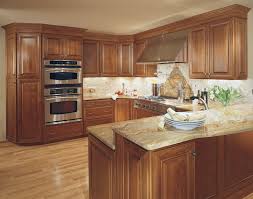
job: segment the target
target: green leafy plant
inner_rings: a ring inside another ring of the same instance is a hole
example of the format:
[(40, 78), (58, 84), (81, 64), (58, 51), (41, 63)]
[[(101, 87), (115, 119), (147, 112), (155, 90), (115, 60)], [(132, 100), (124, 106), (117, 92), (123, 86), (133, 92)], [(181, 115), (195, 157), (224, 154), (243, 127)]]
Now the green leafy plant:
[(215, 86), (209, 90), (209, 96), (211, 100), (216, 100), (223, 104), (225, 106), (231, 105), (230, 104), (230, 103), (237, 99), (241, 97), (241, 95), (240, 91), (233, 88), (232, 87), (228, 88), (223, 88), (217, 85)]

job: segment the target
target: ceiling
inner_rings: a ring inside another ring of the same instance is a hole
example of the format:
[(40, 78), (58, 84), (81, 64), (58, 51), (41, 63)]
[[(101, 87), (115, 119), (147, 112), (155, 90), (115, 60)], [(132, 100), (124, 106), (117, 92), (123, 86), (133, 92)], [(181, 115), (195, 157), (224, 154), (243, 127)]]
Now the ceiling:
[(0, 0), (0, 25), (5, 25), (14, 22), (41, 23), (86, 28), (91, 31), (112, 33), (119, 34), (132, 34), (156, 27), (202, 13), (236, 3), (244, 5), (253, 8), (253, 0), (172, 0)]

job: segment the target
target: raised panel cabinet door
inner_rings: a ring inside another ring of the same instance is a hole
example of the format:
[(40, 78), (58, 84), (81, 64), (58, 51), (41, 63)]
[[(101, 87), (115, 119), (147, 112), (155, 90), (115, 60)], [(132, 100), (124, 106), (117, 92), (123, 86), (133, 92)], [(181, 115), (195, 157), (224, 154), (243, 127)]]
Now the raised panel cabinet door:
[(209, 29), (209, 38), (210, 54), (209, 52), (210, 58), (209, 64), (210, 68), (209, 73), (209, 78), (222, 79), (233, 79), (235, 74), (234, 75), (235, 71), (233, 64), (233, 57), (232, 50), (233, 46), (232, 43), (233, 29), (233, 25), (231, 20), (221, 20), (210, 24)]
[(115, 122), (117, 122), (129, 120), (131, 119), (131, 100), (127, 99), (117, 99), (115, 103)]
[(133, 75), (139, 77), (145, 77), (146, 75), (146, 65), (144, 64), (138, 64), (136, 63), (142, 54), (144, 49), (145, 49), (146, 43), (145, 41), (139, 41), (134, 44), (134, 60)]
[(248, 75), (248, 66), (247, 59), (248, 61), (247, 42), (248, 44), (247, 37), (247, 20), (245, 19), (238, 18), (234, 18), (234, 28), (235, 30), (233, 38), (235, 48), (233, 48), (233, 53), (235, 57), (235, 63), (234, 67), (236, 71), (236, 74), (235, 79), (247, 79)]
[(64, 59), (68, 60), (82, 60), (83, 55), (82, 46), (82, 40), (77, 38), (65, 38), (64, 41), (63, 52), (64, 50)]
[(146, 76), (149, 77), (157, 77), (157, 64), (148, 64), (150, 65), (146, 65)]
[(101, 75), (104, 76), (117, 76), (117, 44), (114, 42), (108, 42), (104, 41), (102, 42), (101, 43), (101, 63)]
[(208, 78), (208, 44), (207, 31), (207, 27), (205, 26), (201, 26), (190, 31), (188, 39), (189, 44), (188, 48), (189, 52), (189, 58), (190, 74), (190, 78), (200, 78), (198, 79)]
[(124, 142), (123, 157), (123, 183), (122, 181), (123, 187), (123, 199), (146, 199), (150, 198), (150, 189), (148, 179), (149, 181), (149, 172), (150, 164), (149, 153), (140, 147), (134, 144), (129, 141), (124, 139), (123, 144)]
[(89, 170), (89, 198), (92, 199), (116, 199), (114, 195), (116, 191), (115, 188), (116, 188), (115, 179), (116, 181), (115, 174), (116, 173), (115, 166), (115, 155), (113, 150), (106, 146), (95, 138), (93, 136), (89, 135)]
[(39, 33), (18, 33), (17, 40), (17, 55), (18, 59), (17, 60), (17, 64), (18, 78), (40, 78), (41, 64), (41, 37)]
[(41, 89), (41, 83), (39, 80), (27, 79), (20, 79), (22, 80), (18, 80), (18, 142), (21, 143), (38, 143), (42, 141), (42, 116)]
[(195, 181), (194, 177), (195, 173), (195, 157), (191, 154), (195, 150), (194, 143), (187, 143), (185, 144), (181, 144), (176, 146), (169, 149), (160, 150), (155, 153), (152, 159), (152, 165), (153, 178), (152, 187), (154, 188), (153, 193), (153, 198), (166, 199), (195, 199)]
[(214, 138), (205, 138), (196, 140), (195, 144), (196, 150), (195, 167), (196, 172), (195, 176), (196, 192), (196, 199), (215, 199), (218, 197), (218, 193), (217, 164), (217, 137), (212, 137)]
[(87, 77), (96, 77), (100, 76), (100, 62), (99, 58), (100, 54), (99, 52), (100, 48), (99, 41), (88, 40), (84, 40), (83, 43), (83, 75)]
[(7, 74), (7, 78), (10, 79), (15, 79), (17, 74), (16, 73), (16, 67), (17, 69), (16, 62), (16, 34), (10, 34), (6, 36), (6, 56)]
[[(253, 132), (246, 132), (244, 133), (224, 136), (224, 138), (219, 138), (223, 151), (222, 149), (220, 152), (222, 155), (223, 164), (224, 180), (223, 178), (224, 186), (224, 196), (230, 195), (239, 190), (247, 186), (252, 185), (253, 179), (253, 147), (252, 143), (253, 139)], [(251, 190), (252, 192), (252, 187)], [(236, 197), (239, 198), (241, 197)]]
[(133, 43), (122, 43), (118, 45), (118, 53), (117, 57), (118, 65), (118, 75), (121, 76), (132, 76), (133, 74)]
[(7, 127), (7, 132), (6, 132), (8, 140), (13, 142), (16, 143), (17, 139), (17, 106), (16, 102), (17, 96), (17, 86), (16, 79), (10, 79), (12, 80), (7, 80), (7, 88), (6, 93), (7, 91), (6, 105), (6, 109)]
[(62, 36), (47, 34), (48, 35), (43, 35), (43, 58), (46, 59), (63, 59), (64, 57), (63, 46), (64, 40)]

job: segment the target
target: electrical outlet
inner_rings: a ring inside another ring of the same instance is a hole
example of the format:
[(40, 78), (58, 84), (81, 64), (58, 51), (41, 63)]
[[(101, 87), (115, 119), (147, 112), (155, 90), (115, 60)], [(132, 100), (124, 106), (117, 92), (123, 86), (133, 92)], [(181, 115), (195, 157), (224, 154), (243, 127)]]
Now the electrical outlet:
[(253, 88), (252, 90), (252, 96), (253, 94)]

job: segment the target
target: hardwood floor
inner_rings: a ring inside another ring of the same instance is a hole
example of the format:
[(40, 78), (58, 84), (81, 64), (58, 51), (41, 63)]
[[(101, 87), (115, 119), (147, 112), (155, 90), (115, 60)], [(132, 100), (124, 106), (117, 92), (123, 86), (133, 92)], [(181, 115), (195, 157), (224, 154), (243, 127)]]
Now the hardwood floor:
[[(88, 145), (87, 138), (78, 139), (41, 146), (18, 146), (8, 142), (0, 143), (0, 199), (88, 199)], [(246, 199), (253, 199), (253, 194), (245, 198)]]
[(18, 146), (8, 142), (0, 143), (0, 199), (66, 199), (88, 199), (88, 145), (87, 138), (73, 140), (40, 146)]

